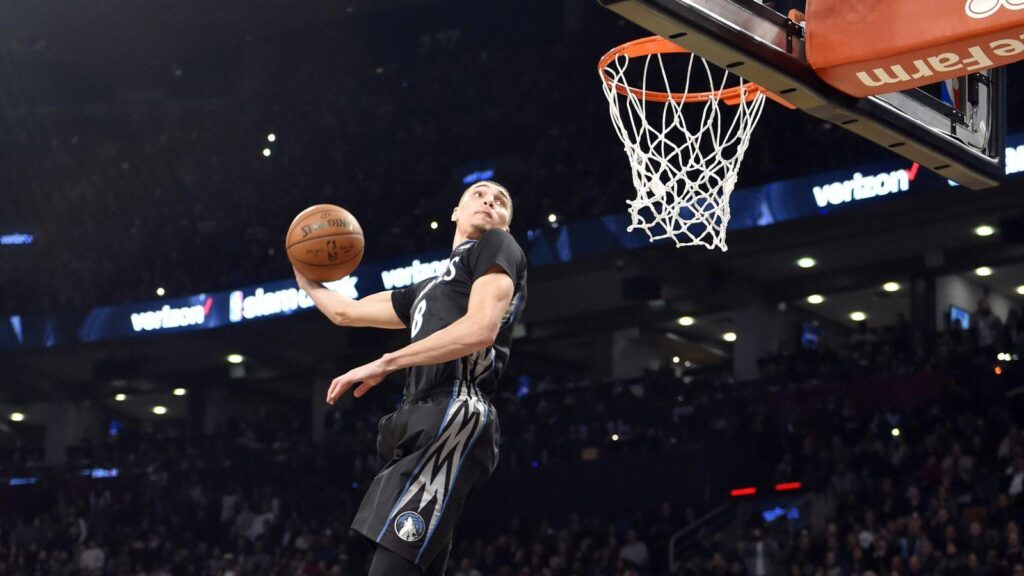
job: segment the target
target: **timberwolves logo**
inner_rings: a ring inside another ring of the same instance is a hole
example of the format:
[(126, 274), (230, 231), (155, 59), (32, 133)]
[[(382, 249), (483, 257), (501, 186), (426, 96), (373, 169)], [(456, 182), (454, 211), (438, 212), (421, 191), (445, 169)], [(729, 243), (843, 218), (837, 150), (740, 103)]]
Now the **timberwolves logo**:
[(394, 528), (399, 538), (408, 542), (414, 542), (420, 540), (424, 533), (425, 524), (422, 518), (417, 513), (409, 511), (402, 514), (397, 517)]

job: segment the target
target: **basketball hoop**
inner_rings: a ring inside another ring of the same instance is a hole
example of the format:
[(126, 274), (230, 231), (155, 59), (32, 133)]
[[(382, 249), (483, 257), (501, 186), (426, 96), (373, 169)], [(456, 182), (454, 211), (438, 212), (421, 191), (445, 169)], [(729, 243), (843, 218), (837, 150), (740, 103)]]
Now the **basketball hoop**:
[[(678, 246), (701, 245), (726, 251), (725, 235), (730, 216), (729, 198), (736, 184), (739, 166), (749, 143), (750, 136), (762, 113), (766, 95), (776, 96), (728, 71), (712, 67), (706, 60), (659, 36), (652, 36), (624, 44), (603, 55), (598, 66), (614, 127), (625, 148), (637, 194), (636, 198), (628, 201), (631, 223), (627, 231), (642, 229), (652, 241), (671, 237)], [(685, 81), (678, 92), (672, 90), (663, 54), (683, 54), (688, 58)], [(630, 60), (644, 58), (642, 71), (633, 70), (635, 87), (630, 85), (626, 75)], [(649, 77), (652, 85), (663, 84), (664, 91), (652, 90), (648, 85)], [(707, 92), (690, 91), (695, 88), (708, 87)]]

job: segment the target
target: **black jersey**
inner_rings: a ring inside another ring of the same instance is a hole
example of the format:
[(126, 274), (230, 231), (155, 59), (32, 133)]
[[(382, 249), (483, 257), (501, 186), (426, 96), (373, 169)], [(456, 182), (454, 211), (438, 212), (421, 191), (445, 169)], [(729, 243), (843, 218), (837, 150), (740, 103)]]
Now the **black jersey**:
[(404, 394), (407, 401), (413, 401), (437, 394), (450, 395), (453, 382), (472, 384), (490, 398), (496, 391), (498, 379), (508, 362), (513, 325), (522, 313), (526, 300), (526, 259), (522, 250), (510, 234), (502, 230), (493, 229), (486, 232), (477, 240), (468, 240), (456, 246), (451, 255), (445, 272), (435, 278), (427, 279), (407, 288), (392, 292), (392, 303), (398, 316), (410, 330), (411, 341), (416, 342), (448, 326), (466, 314), (472, 284), (495, 265), (504, 270), (514, 281), (514, 293), (493, 345), (474, 354), (441, 364), (411, 367), (408, 371)]

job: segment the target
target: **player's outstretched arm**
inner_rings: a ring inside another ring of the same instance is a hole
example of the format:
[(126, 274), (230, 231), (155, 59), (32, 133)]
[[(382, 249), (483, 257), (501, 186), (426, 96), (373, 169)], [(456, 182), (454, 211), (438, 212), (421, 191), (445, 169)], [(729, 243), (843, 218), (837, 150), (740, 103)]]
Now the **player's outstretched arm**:
[(495, 265), (473, 283), (466, 314), (448, 326), (395, 352), (386, 354), (373, 362), (354, 369), (333, 380), (327, 395), (327, 402), (332, 405), (350, 388), (359, 383), (353, 395), (360, 397), (394, 371), (415, 366), (443, 363), (472, 354), (493, 345), (501, 326), (502, 319), (507, 311), (514, 294), (514, 284), (510, 276), (500, 267)]
[(355, 300), (328, 289), (321, 284), (310, 280), (295, 270), (296, 280), (299, 288), (305, 291), (312, 299), (319, 310), (336, 325), (355, 327), (372, 327), (390, 329), (401, 329), (405, 326), (392, 307), (390, 291), (380, 292)]

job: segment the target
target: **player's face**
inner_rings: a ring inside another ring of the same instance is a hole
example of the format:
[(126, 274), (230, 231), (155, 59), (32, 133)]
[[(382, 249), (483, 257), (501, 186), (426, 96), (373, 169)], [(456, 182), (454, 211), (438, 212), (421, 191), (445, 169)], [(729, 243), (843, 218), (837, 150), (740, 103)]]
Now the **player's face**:
[(479, 183), (473, 185), (464, 192), (459, 204), (453, 211), (452, 219), (460, 230), (464, 231), (467, 237), (476, 237), (490, 229), (497, 228), (508, 231), (511, 214), (511, 200), (509, 194), (503, 187), (490, 183)]

